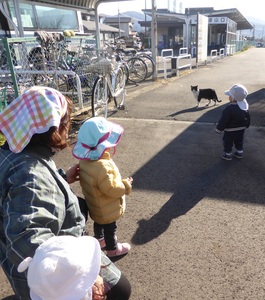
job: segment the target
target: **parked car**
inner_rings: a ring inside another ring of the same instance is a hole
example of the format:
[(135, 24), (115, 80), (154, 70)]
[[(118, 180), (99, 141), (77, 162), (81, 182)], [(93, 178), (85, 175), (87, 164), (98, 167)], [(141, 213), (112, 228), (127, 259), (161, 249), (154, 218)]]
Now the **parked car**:
[(264, 47), (264, 44), (262, 42), (258, 42), (256, 45), (257, 49), (258, 48)]

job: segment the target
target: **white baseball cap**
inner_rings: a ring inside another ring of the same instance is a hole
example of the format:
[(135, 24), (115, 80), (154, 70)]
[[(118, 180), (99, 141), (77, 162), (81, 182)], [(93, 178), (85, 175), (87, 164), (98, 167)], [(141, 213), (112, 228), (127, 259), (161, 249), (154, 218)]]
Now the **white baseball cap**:
[(28, 267), (27, 278), (30, 291), (31, 300), (79, 300), (81, 299), (92, 300), (92, 287), (96, 279), (100, 269), (101, 253), (99, 242), (94, 238), (90, 236), (75, 237), (73, 236), (55, 236), (46, 241), (38, 247), (33, 258), (29, 257), (22, 261), (18, 267), (18, 272), (24, 272)]
[(234, 99), (233, 100), (237, 101), (237, 103), (241, 110), (248, 110), (249, 106), (247, 102), (246, 98), (248, 94), (246, 87), (241, 84), (234, 84), (230, 89), (230, 90), (225, 91), (225, 95), (230, 96)]

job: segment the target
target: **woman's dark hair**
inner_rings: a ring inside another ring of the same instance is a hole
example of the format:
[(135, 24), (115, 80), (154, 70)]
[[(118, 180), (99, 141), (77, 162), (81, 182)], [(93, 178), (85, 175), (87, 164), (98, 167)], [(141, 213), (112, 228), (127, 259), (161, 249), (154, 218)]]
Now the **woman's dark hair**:
[(67, 110), (65, 114), (61, 119), (61, 120), (60, 124), (58, 128), (55, 126), (51, 127), (47, 132), (41, 134), (37, 134), (33, 135), (31, 140), (28, 146), (31, 147), (35, 144), (48, 146), (54, 150), (61, 150), (67, 147), (68, 145), (68, 133), (70, 129), (71, 121), (72, 103), (71, 99), (65, 96), (65, 98), (67, 102)]

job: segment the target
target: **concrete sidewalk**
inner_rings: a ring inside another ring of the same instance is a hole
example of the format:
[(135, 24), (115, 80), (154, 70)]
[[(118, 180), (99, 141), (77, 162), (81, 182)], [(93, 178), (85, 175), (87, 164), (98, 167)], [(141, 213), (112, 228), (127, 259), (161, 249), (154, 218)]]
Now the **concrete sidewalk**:
[[(252, 127), (247, 130), (245, 156), (242, 160), (234, 159), (228, 162), (220, 159), (222, 148), (221, 136), (215, 133), (213, 124), (156, 120), (114, 119), (124, 126), (125, 133), (117, 149), (117, 153), (114, 158), (123, 176), (134, 176), (133, 194), (127, 198), (127, 210), (124, 217), (118, 221), (118, 240), (132, 243), (132, 249), (128, 255), (116, 262), (129, 278), (132, 285), (132, 300), (146, 299), (175, 300), (250, 299), (265, 299), (264, 267), (265, 231), (264, 223), (265, 217), (264, 195), (265, 161), (264, 157), (265, 141), (265, 129)], [(56, 158), (61, 162), (71, 155), (69, 154)], [(92, 221), (88, 225), (88, 231), (93, 234)], [(76, 193), (80, 193), (79, 186), (74, 186)]]

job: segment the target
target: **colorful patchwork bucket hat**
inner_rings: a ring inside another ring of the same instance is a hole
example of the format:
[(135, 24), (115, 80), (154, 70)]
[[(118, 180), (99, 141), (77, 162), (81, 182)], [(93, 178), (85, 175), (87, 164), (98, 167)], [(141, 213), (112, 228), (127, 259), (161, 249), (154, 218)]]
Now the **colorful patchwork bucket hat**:
[(109, 121), (102, 117), (93, 117), (82, 124), (79, 130), (78, 135), (78, 139), (76, 144), (73, 149), (73, 156), (78, 159), (85, 160), (97, 160), (101, 158), (105, 150), (116, 146), (117, 145), (124, 130), (122, 126), (118, 124)]
[(34, 134), (40, 134), (48, 131), (50, 127), (54, 126), (59, 127), (61, 119), (65, 114), (67, 110), (67, 102), (64, 96), (58, 91), (52, 88), (40, 86), (35, 86), (29, 88), (22, 94), (9, 104), (0, 114), (0, 130), (9, 144), (10, 150), (15, 153), (21, 152), (28, 144)]

